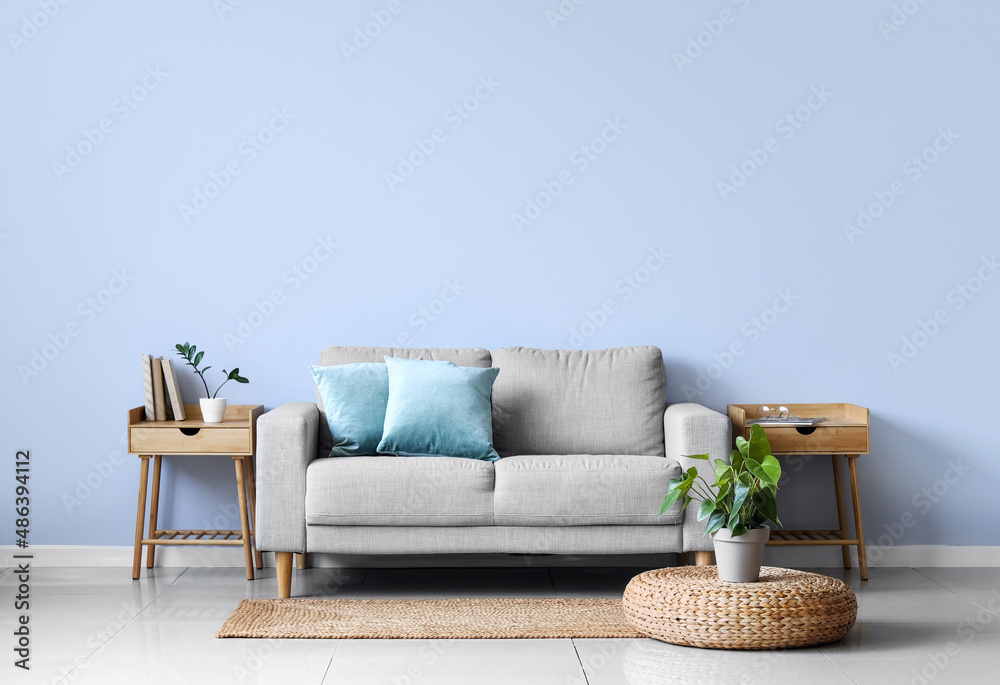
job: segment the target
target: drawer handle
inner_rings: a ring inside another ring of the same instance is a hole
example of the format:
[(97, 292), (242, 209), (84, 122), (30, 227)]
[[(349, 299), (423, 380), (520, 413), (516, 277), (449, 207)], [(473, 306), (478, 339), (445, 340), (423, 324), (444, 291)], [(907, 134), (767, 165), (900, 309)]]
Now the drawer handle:
[(813, 426), (807, 427), (796, 427), (796, 431), (800, 434), (805, 435), (810, 435), (815, 432), (817, 427)]
[(198, 427), (191, 428), (179, 428), (180, 432), (186, 436), (193, 436), (198, 434), (201, 429)]

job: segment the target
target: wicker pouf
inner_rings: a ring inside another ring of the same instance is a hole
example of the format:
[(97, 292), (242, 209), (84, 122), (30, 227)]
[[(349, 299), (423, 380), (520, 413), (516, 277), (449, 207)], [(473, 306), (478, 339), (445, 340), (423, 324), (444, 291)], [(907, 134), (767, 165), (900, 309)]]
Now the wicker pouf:
[(651, 637), (679, 645), (726, 649), (765, 649), (810, 646), (836, 641), (844, 637), (854, 624), (857, 613), (857, 600), (852, 590), (840, 580), (816, 574), (774, 567), (762, 567), (759, 581), (751, 583), (728, 583), (719, 580), (715, 566), (685, 566), (648, 571), (634, 577), (624, 591), (623, 606), (627, 620), (639, 631)]

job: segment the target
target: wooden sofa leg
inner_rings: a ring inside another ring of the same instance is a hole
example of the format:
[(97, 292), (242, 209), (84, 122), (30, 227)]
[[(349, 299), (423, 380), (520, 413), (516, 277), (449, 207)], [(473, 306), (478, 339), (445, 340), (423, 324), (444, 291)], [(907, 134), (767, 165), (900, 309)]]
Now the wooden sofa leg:
[(291, 589), (293, 552), (275, 552), (278, 584), (279, 598), (289, 598)]
[(714, 556), (714, 552), (710, 551), (695, 551), (695, 560), (696, 566), (707, 566), (714, 565), (715, 561)]

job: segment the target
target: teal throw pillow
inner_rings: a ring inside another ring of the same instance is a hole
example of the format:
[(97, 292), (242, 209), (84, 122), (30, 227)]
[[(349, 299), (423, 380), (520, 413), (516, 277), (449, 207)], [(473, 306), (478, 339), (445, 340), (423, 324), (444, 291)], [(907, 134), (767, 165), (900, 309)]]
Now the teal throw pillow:
[(492, 461), (498, 460), (499, 456), (493, 447), (491, 399), (492, 385), (500, 369), (463, 367), (444, 361), (415, 360), (386, 357), (389, 390), (382, 438), (378, 445), (378, 452), (403, 456), (423, 456), (438, 455)]
[(389, 391), (388, 376), (386, 365), (381, 363), (354, 363), (344, 365), (322, 366), (310, 366), (310, 370), (316, 382), (323, 404), (333, 439), (333, 446), (329, 457), (376, 455), (383, 428)]

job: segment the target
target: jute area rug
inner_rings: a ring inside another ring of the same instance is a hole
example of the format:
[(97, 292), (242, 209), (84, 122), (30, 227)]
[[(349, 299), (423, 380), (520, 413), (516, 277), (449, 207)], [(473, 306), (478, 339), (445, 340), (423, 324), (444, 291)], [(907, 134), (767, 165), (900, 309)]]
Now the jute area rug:
[(218, 638), (469, 639), (516, 638), (620, 638), (643, 637), (625, 620), (621, 599), (557, 598), (483, 598), (477, 599), (402, 600), (390, 599), (353, 600), (283, 599), (244, 599), (215, 636)]

